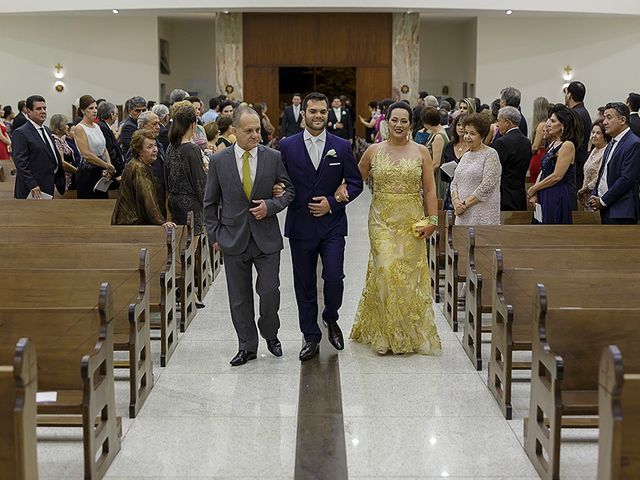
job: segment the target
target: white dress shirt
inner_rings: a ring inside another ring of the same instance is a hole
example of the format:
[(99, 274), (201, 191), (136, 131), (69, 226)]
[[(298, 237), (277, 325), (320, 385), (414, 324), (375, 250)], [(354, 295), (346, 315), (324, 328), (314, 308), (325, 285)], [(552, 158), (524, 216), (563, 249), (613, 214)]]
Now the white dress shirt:
[(322, 153), (323, 153), (326, 141), (326, 130), (324, 130), (317, 136), (312, 136), (306, 128), (303, 134), (304, 142), (310, 157), (314, 166), (316, 170), (318, 169), (322, 159)]
[(57, 151), (50, 138), (46, 133), (44, 129), (44, 124), (42, 127), (29, 118), (27, 116), (27, 119), (36, 129), (42, 139), (45, 143), (45, 144), (49, 146), (53, 154), (55, 159), (56, 159), (54, 169), (54, 173), (56, 173), (58, 169), (58, 155)]
[[(236, 162), (240, 180), (243, 182), (243, 156), (245, 152), (236, 142), (234, 145), (234, 150)], [(258, 148), (256, 147), (249, 151), (250, 155), (249, 161), (252, 186), (255, 182), (256, 173), (257, 169), (257, 158)]]
[[(337, 123), (341, 123), (342, 109), (340, 108), (336, 109), (335, 107), (333, 110), (336, 117), (336, 121)], [(334, 127), (335, 129), (335, 126)]]
[(631, 130), (628, 126), (627, 128), (611, 140), (615, 141), (607, 157), (602, 159), (603, 165), (603, 173), (599, 183), (597, 191), (601, 203), (606, 206), (602, 200), (603, 195), (605, 195), (609, 188), (607, 175), (608, 165), (614, 153), (622, 138)]
[(300, 105), (297, 106), (293, 105), (292, 107), (294, 118), (296, 122), (299, 122), (300, 109)]

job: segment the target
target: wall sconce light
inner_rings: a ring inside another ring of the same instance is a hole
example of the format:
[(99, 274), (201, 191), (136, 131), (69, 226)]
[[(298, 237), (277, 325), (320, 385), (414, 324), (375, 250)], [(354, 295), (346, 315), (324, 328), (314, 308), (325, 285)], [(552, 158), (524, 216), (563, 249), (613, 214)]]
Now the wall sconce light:
[(574, 76), (574, 73), (573, 68), (569, 65), (568, 65), (564, 67), (562, 77), (565, 82), (570, 82)]
[(55, 82), (54, 87), (56, 91), (56, 92), (60, 93), (64, 91), (65, 85), (62, 81), (59, 80)]
[(64, 78), (65, 74), (64, 69), (64, 67), (59, 63), (54, 66), (55, 72), (54, 74), (55, 78), (60, 79)]

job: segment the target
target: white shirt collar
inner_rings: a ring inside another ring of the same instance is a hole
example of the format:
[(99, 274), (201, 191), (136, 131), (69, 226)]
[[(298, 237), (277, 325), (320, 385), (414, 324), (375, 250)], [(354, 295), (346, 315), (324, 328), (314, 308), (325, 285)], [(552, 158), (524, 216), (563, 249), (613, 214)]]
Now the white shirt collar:
[(511, 128), (505, 132), (505, 135), (514, 130), (518, 130), (519, 128), (520, 127), (516, 126)]
[[(234, 145), (234, 150), (235, 156), (237, 160), (242, 159), (242, 157), (245, 152), (241, 147), (240, 148), (236, 142)], [(253, 158), (257, 159), (258, 146), (249, 151), (251, 158)]]
[[(326, 142), (326, 129), (325, 129), (316, 137), (315, 137), (319, 142), (324, 143)], [(307, 129), (305, 129), (303, 134), (303, 138), (305, 142), (309, 141), (313, 141), (312, 139), (313, 137)]]
[(639, 115), (639, 112), (630, 112), (630, 115)]
[(630, 127), (627, 127), (627, 128), (617, 135), (614, 139), (616, 142), (620, 142), (621, 140), (626, 134), (630, 129)]
[(36, 130), (40, 131), (40, 129), (44, 127), (44, 123), (43, 125), (39, 125), (27, 116), (27, 120), (36, 128)]

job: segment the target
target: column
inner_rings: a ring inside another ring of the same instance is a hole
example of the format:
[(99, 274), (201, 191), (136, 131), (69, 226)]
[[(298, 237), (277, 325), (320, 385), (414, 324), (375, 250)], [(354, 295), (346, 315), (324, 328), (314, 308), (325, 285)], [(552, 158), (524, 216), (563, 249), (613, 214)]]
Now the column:
[(418, 13), (393, 13), (393, 27), (392, 74), (392, 80), (393, 94), (395, 99), (406, 99), (413, 105), (418, 94), (420, 66), (419, 41), (420, 17)]
[[(242, 13), (228, 13), (230, 14), (219, 13), (216, 19), (216, 31), (215, 36), (216, 56), (217, 88), (218, 92), (239, 100), (243, 99), (243, 52), (242, 41), (243, 37), (242, 26)], [(230, 88), (234, 89), (231, 93), (227, 92)]]

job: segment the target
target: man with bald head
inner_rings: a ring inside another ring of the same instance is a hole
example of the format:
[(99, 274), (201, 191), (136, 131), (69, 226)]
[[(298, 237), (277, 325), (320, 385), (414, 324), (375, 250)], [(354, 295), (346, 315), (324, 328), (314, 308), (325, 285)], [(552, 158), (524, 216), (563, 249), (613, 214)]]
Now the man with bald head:
[[(282, 347), (277, 335), (280, 324), (278, 313), (280, 301), (279, 281), (280, 253), (283, 248), (283, 241), (276, 214), (288, 206), (295, 194), (292, 183), (282, 162), (280, 152), (261, 145), (260, 119), (256, 111), (244, 105), (234, 110), (232, 130), (238, 140), (234, 145), (215, 154), (210, 161), (204, 200), (205, 223), (209, 240), (214, 249), (223, 252), (225, 260), (224, 264), (232, 321), (238, 337), (238, 354), (229, 362), (233, 366), (242, 365), (257, 357), (258, 341), (258, 330), (266, 342), (268, 350), (276, 357), (283, 356)], [(260, 299), (258, 325), (256, 330), (253, 297), (252, 270), (254, 266), (257, 272), (256, 291)], [(284, 184), (284, 194), (274, 197), (272, 192), (275, 184)]]

